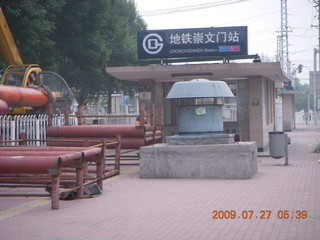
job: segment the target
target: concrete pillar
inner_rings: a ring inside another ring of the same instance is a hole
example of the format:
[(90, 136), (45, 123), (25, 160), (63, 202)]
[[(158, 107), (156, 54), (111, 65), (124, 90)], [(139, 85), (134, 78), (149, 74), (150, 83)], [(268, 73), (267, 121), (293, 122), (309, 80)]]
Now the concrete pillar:
[(254, 141), (257, 143), (257, 147), (259, 151), (263, 151), (264, 147), (263, 134), (264, 129), (263, 118), (264, 118), (263, 103), (264, 96), (263, 85), (262, 77), (259, 76), (255, 77), (249, 78), (249, 118), (250, 124), (249, 129), (250, 135), (250, 141)]
[[(152, 80), (140, 80), (139, 83), (139, 105), (144, 104), (147, 110), (148, 113), (150, 109), (150, 105), (152, 102), (154, 85), (154, 81)], [(140, 110), (141, 112), (141, 109)]]
[(294, 128), (295, 130), (295, 120), (294, 113), (295, 115), (294, 108), (294, 95), (292, 94), (284, 94), (282, 95), (283, 103), (283, 130), (286, 131), (292, 131)]
[(165, 97), (163, 91), (163, 83), (157, 82), (152, 81), (154, 80), (140, 80), (139, 83), (139, 103), (141, 104), (145, 104), (148, 113), (150, 112), (150, 108), (151, 104), (155, 104), (156, 120), (156, 124), (158, 124), (163, 125), (164, 123), (164, 114), (163, 116), (164, 108), (164, 99)]
[(243, 79), (241, 80), (237, 80), (237, 97), (238, 107), (237, 105), (238, 111), (238, 120), (239, 130), (240, 140), (243, 141), (249, 141), (250, 139), (250, 126), (249, 107), (250, 109), (249, 102), (249, 80), (247, 79)]
[(164, 125), (164, 102), (165, 98), (163, 88), (163, 83), (156, 82), (154, 85), (154, 98), (153, 103), (155, 104), (156, 122), (157, 125)]

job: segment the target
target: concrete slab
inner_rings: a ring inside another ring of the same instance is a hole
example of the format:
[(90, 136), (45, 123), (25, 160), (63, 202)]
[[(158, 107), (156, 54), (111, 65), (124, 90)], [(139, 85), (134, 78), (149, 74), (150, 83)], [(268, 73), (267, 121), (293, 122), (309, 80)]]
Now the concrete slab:
[(257, 160), (256, 144), (253, 142), (240, 142), (242, 143), (228, 144), (204, 145), (181, 145), (159, 144), (140, 148), (140, 178), (206, 178), (229, 179), (247, 179), (252, 177), (257, 171)]
[(193, 145), (214, 144), (229, 144), (234, 143), (234, 134), (222, 134), (212, 133), (209, 133), (205, 134), (194, 134), (178, 135), (170, 136), (166, 137), (166, 143), (172, 145)]

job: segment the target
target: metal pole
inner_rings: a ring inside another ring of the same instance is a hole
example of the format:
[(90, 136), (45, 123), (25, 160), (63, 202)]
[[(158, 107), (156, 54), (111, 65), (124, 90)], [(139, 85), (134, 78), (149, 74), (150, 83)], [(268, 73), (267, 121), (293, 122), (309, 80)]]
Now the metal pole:
[(308, 105), (307, 110), (306, 125), (309, 125), (309, 120), (310, 106), (310, 94), (308, 94), (307, 97), (308, 97), (307, 100), (308, 101), (307, 105), (307, 107)]
[[(318, 30), (319, 38), (318, 36), (319, 43), (318, 48), (319, 46), (319, 49), (314, 48), (314, 124), (317, 125), (318, 123), (318, 119), (317, 102), (317, 98), (316, 79), (317, 81), (316, 74), (316, 54), (319, 53), (319, 62), (320, 65), (320, 54), (319, 52), (320, 46), (320, 0), (317, 1), (313, 1), (317, 4), (318, 10), (318, 22), (319, 20), (318, 27), (319, 32)], [(320, 66), (319, 69), (320, 71)]]
[(51, 208), (52, 210), (56, 210), (59, 209), (59, 192), (60, 180), (59, 176), (53, 175), (52, 178), (51, 201)]
[(120, 166), (121, 150), (121, 135), (116, 135), (116, 139), (117, 143), (115, 147), (115, 169), (120, 171)]
[(318, 51), (318, 49), (314, 48), (314, 64), (313, 81), (313, 88), (314, 92), (313, 97), (313, 113), (314, 125), (317, 125), (318, 116), (317, 111), (317, 106), (316, 108), (317, 102), (316, 97), (317, 99), (316, 88), (316, 74), (317, 68), (316, 59), (316, 55)]
[(287, 166), (289, 165), (288, 154), (288, 150), (289, 138), (286, 133), (285, 135), (284, 133), (285, 143), (285, 164), (283, 165)]
[[(318, 0), (318, 29), (319, 38), (318, 39), (319, 42), (318, 49), (316, 49), (317, 54), (318, 52), (318, 58), (319, 56), (318, 60), (319, 68), (320, 71), (320, 0)], [(316, 109), (315, 107), (316, 111), (315, 113), (316, 115), (316, 125), (318, 124), (318, 120), (319, 114), (318, 116), (317, 100), (317, 91), (316, 91), (317, 89), (315, 88), (316, 104)], [(320, 79), (318, 79), (319, 84), (320, 83)], [(318, 75), (318, 78), (320, 78), (320, 75)], [(316, 77), (316, 73), (315, 71), (315, 75)], [(315, 78), (314, 80), (316, 80)]]

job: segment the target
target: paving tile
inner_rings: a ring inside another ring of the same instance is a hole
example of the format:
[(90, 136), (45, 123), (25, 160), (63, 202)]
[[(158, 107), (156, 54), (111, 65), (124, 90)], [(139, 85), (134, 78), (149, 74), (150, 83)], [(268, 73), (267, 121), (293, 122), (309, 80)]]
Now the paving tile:
[[(320, 203), (320, 166), (319, 162), (320, 154), (312, 153), (313, 146), (319, 143), (319, 128), (305, 126), (287, 134), (291, 137), (291, 144), (289, 148), (289, 166), (283, 166), (284, 159), (277, 160), (269, 157), (258, 157), (258, 172), (252, 179), (242, 180), (196, 179), (139, 179), (137, 168), (128, 168), (129, 172), (123, 172), (120, 176), (104, 181), (104, 193), (96, 198), (60, 202), (60, 208), (57, 212), (50, 210), (50, 200), (45, 204), (40, 204), (14, 215), (6, 215), (11, 208), (19, 206), (27, 202), (39, 200), (27, 199), (24, 203), (21, 199), (13, 198), (0, 198), (0, 239), (7, 240), (23, 239), (28, 240), (40, 239), (51, 240), (116, 240), (137, 239), (141, 240), (188, 239), (234, 239), (239, 240), (262, 239), (290, 239), (294, 240), (303, 239), (320, 239)], [(214, 210), (219, 211), (236, 211), (237, 215), (236, 219), (212, 219)], [(296, 219), (299, 212), (295, 211), (307, 211), (312, 217), (305, 219)], [(279, 219), (284, 211), (288, 211), (289, 219)], [(261, 219), (268, 209), (271, 213), (269, 219)], [(252, 218), (242, 219), (253, 210)]]

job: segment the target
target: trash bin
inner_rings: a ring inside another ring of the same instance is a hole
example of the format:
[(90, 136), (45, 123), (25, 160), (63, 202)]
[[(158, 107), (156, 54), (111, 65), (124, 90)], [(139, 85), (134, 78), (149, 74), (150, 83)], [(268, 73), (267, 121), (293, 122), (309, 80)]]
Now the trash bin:
[(270, 156), (273, 158), (281, 158), (285, 156), (286, 142), (285, 135), (283, 131), (272, 131), (274, 132), (269, 132), (269, 144)]

